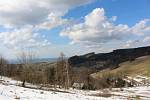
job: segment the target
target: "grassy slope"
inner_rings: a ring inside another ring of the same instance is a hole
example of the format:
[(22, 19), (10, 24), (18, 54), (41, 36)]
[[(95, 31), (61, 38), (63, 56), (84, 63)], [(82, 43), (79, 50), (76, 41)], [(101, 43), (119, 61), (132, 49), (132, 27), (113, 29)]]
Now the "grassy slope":
[(131, 76), (138, 75), (143, 75), (150, 76), (150, 56), (144, 56), (139, 58), (138, 58), (131, 62), (127, 61), (127, 62), (122, 63), (119, 65), (120, 67), (116, 69), (110, 70), (109, 69), (98, 72), (99, 73), (92, 74), (93, 77), (100, 77), (102, 75), (107, 73), (114, 74), (120, 73)]

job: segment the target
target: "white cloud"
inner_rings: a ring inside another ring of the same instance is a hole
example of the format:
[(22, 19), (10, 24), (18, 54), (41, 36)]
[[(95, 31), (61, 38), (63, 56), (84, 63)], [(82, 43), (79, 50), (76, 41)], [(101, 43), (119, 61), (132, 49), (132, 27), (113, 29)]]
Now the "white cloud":
[[(47, 40), (46, 40), (44, 35), (37, 33), (41, 29), (47, 29), (49, 30), (58, 26), (65, 25), (69, 23), (68, 19), (64, 19), (61, 17), (69, 11), (67, 10), (69, 10), (75, 7), (86, 4), (95, 0), (0, 0), (0, 26), (11, 28), (9, 31), (5, 30), (5, 31), (0, 33), (0, 42), (6, 47), (19, 49), (22, 48), (33, 48), (40, 47), (44, 46), (45, 47), (51, 43)], [(96, 48), (100, 49), (102, 44), (103, 45), (116, 41), (127, 41), (126, 44), (129, 48), (129, 46), (133, 46), (137, 42), (139, 37), (142, 38), (141, 41), (145, 42), (149, 41), (149, 37), (148, 33), (150, 32), (150, 26), (148, 26), (148, 24), (150, 20), (149, 19), (145, 19), (140, 21), (133, 26), (131, 27), (125, 24), (117, 24), (113, 23), (117, 20), (117, 16), (113, 16), (109, 18), (105, 16), (105, 12), (103, 8), (96, 8), (90, 13), (84, 17), (84, 22), (78, 23), (73, 24), (75, 25), (71, 25), (65, 29), (59, 34), (62, 36), (66, 36), (70, 39), (72, 44), (77, 43), (85, 46), (89, 48)], [(131, 41), (131, 37), (138, 37), (138, 38)], [(30, 25), (33, 27), (28, 27), (26, 26)], [(37, 29), (37, 32), (35, 32), (35, 29)]]
[(94, 11), (86, 16), (85, 17), (85, 25), (92, 27), (94, 27), (94, 28), (98, 26), (99, 24), (100, 26), (102, 21), (103, 23), (106, 19), (106, 17), (104, 15), (105, 13), (103, 8), (99, 9), (101, 8), (95, 8), (97, 9), (93, 10)]
[(70, 22), (66, 19), (63, 19), (58, 16), (57, 17), (54, 13), (50, 13), (52, 14), (49, 14), (48, 18), (45, 22), (41, 23), (38, 25), (36, 25), (36, 28), (39, 29), (50, 29), (54, 28), (58, 26), (65, 25), (66, 25)]
[(143, 20), (142, 20), (138, 23), (137, 23), (131, 28), (132, 32), (133, 33), (140, 36), (144, 36), (145, 35), (149, 32), (150, 32), (150, 26), (147, 25), (147, 24), (150, 20), (150, 19), (145, 19)]
[(50, 45), (50, 42), (49, 41), (45, 39), (41, 39), (41, 38), (38, 33), (34, 33), (33, 30), (33, 28), (31, 27), (26, 27), (28, 28), (16, 29), (15, 30), (8, 32), (1, 32), (0, 35), (0, 40), (1, 44), (2, 44), (8, 48), (15, 49), (23, 49), (32, 48), (36, 48)]
[[(105, 12), (103, 8), (96, 8), (90, 13), (86, 16), (84, 18), (84, 22), (82, 23), (76, 24), (63, 30), (60, 34), (61, 36), (65, 36), (69, 37), (72, 41), (72, 43), (77, 43), (84, 44), (89, 46), (94, 47), (93, 45), (97, 44), (101, 45), (100, 44), (108, 42), (118, 41), (123, 41), (123, 40), (127, 41), (133, 37), (146, 36), (149, 31), (150, 33), (150, 26), (149, 26), (146, 24), (150, 21), (147, 19), (145, 19), (135, 24), (134, 26), (130, 27), (128, 25), (124, 24), (119, 24), (117, 25), (112, 22), (106, 15), (105, 17)], [(112, 17), (114, 21), (115, 21), (117, 17)]]
[(37, 0), (39, 1), (35, 0), (0, 0), (0, 24), (5, 26), (6, 27), (11, 27), (23, 25), (29, 24), (34, 25), (41, 23), (42, 23), (46, 20), (47, 20), (49, 14), (53, 13), (57, 16), (62, 16), (70, 9), (81, 5), (86, 4), (92, 1), (93, 0)]
[(136, 47), (137, 46), (142, 42), (138, 40), (128, 40), (124, 46), (122, 47), (125, 48)]
[(144, 44), (146, 42), (150, 42), (150, 36), (146, 36), (143, 40)]
[[(0, 28), (3, 27), (5, 31), (1, 32), (0, 33), (0, 40), (2, 47), (6, 49), (9, 48), (14, 49), (17, 51), (22, 48), (36, 48), (45, 47), (45, 48), (50, 44), (49, 40), (44, 39), (46, 38), (46, 37), (40, 33), (37, 32), (41, 29), (47, 29), (49, 30), (58, 26), (67, 24), (69, 22), (67, 19), (63, 19), (62, 16), (64, 16), (69, 10), (78, 6), (84, 5), (94, 1), (95, 0), (0, 0)], [(13, 53), (13, 50), (11, 50), (11, 53)], [(28, 26), (32, 26), (33, 27), (28, 27)]]
[(150, 44), (149, 45), (150, 41), (150, 36), (147, 36), (141, 39), (137, 40), (132, 39), (134, 40), (129, 40), (125, 43), (124, 44), (124, 45), (120, 47), (125, 48), (130, 48), (142, 46), (149, 46)]

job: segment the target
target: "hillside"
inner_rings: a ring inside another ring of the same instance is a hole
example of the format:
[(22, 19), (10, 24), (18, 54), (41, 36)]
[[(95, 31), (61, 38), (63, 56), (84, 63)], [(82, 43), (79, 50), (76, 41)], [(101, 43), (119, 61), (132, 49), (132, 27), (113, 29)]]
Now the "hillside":
[(71, 89), (73, 88), (67, 89), (69, 90), (57, 88), (57, 90), (56, 90), (52, 88), (48, 88), (40, 89), (38, 85), (28, 84), (28, 88), (20, 87), (20, 81), (12, 80), (11, 78), (3, 77), (4, 78), (0, 79), (0, 100), (150, 100), (150, 87), (143, 86), (141, 87), (137, 87), (118, 89), (120, 88), (114, 88), (110, 90), (109, 89), (97, 90), (94, 91), (90, 90), (85, 91), (81, 90)]
[(119, 67), (119, 64), (127, 61), (132, 61), (139, 57), (146, 56), (150, 55), (150, 46), (146, 46), (148, 47), (131, 48), (123, 49), (118, 49), (108, 53), (98, 53), (100, 54), (91, 53), (79, 56), (74, 56), (68, 59), (69, 64), (73, 67), (77, 67), (78, 68), (82, 67), (91, 68), (99, 70), (101, 70), (109, 68), (113, 69)]
[(142, 75), (146, 76), (150, 76), (150, 56), (144, 56), (142, 57), (137, 58), (133, 61), (130, 61), (124, 62), (120, 64), (119, 63), (119, 67), (115, 69), (107, 69), (91, 75), (94, 77), (99, 77), (103, 74), (107, 73), (114, 74), (120, 73), (130, 76)]

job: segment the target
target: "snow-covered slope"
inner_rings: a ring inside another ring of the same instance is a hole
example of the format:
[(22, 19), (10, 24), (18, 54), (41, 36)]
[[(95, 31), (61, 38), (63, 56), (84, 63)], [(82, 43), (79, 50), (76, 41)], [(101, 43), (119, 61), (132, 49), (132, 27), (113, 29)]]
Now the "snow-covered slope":
[(131, 88), (117, 89), (113, 89), (110, 91), (109, 89), (93, 91), (89, 91), (75, 90), (71, 89), (67, 90), (62, 89), (63, 91), (67, 91), (69, 93), (61, 92), (47, 91), (36, 89), (24, 88), (16, 85), (20, 84), (21, 83), (14, 80), (9, 79), (11, 78), (2, 78), (4, 79), (0, 81), (0, 100), (127, 100), (127, 98), (140, 98), (143, 100), (150, 100), (150, 87), (139, 87)]

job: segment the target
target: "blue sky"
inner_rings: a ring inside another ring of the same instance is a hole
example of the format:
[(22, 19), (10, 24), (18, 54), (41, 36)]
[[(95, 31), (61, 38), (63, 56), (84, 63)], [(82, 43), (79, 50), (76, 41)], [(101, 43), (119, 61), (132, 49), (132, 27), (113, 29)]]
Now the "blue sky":
[(150, 45), (150, 1), (148, 0), (75, 0), (40, 0), (39, 1), (33, 0), (0, 0), (0, 37), (1, 47), (0, 54), (5, 57), (9, 59), (14, 59), (19, 52), (31, 50), (37, 54), (41, 58), (47, 58), (58, 57), (60, 52), (64, 52), (67, 56), (78, 55), (90, 52), (94, 52), (98, 53), (103, 52), (109, 52), (115, 49), (122, 48), (128, 48), (133, 47), (146, 46)]
[(92, 11), (93, 9), (98, 8), (104, 8), (106, 13), (106, 16), (110, 17), (113, 16), (117, 16), (118, 18), (117, 23), (119, 23), (133, 25), (137, 22), (142, 19), (150, 18), (150, 1), (148, 0), (133, 0), (135, 1), (127, 0), (96, 0), (96, 1), (90, 4), (78, 7), (70, 10), (64, 17), (67, 18), (81, 18), (83, 15), (83, 17)]

